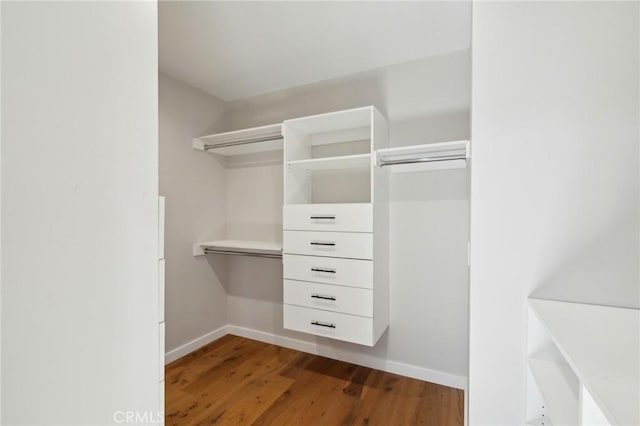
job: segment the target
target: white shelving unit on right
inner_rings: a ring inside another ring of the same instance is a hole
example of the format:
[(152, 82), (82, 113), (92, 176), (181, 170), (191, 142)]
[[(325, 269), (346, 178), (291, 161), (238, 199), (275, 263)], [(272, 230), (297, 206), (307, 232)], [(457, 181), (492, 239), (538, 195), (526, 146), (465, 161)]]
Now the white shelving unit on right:
[(640, 425), (640, 310), (529, 298), (529, 309), (527, 395), (527, 423), (533, 425)]

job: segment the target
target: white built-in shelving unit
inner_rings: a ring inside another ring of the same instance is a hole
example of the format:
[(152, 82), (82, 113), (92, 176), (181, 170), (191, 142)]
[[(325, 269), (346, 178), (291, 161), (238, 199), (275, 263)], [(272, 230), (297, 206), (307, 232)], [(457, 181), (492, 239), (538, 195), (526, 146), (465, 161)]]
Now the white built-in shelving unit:
[(389, 325), (388, 228), (388, 191), (387, 174), (374, 164), (375, 150), (388, 147), (388, 133), (386, 119), (373, 106), (288, 120), (283, 123), (284, 143), (284, 218), (283, 222), (284, 328), (369, 346), (374, 346)]
[(640, 425), (640, 310), (624, 308), (530, 298), (529, 303), (528, 358), (527, 385), (527, 413), (528, 425)]
[[(232, 238), (196, 243), (193, 247), (194, 256), (209, 254), (238, 255), (266, 257), (283, 257), (284, 299), (284, 328), (370, 346), (374, 346), (389, 325), (389, 271), (388, 248), (389, 172), (409, 172), (466, 167), (469, 159), (469, 141), (459, 141), (390, 148), (387, 121), (374, 106), (358, 108), (286, 120), (282, 123), (198, 137), (193, 140), (193, 148), (220, 155), (226, 168), (252, 166), (275, 160), (278, 155), (282, 165), (284, 185), (281, 242)], [(271, 153), (266, 158), (261, 153)]]

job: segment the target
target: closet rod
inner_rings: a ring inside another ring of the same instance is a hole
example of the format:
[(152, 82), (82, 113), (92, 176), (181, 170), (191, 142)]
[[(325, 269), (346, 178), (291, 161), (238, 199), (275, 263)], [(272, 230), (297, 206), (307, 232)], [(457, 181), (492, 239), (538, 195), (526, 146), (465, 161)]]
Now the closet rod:
[(223, 250), (219, 250), (208, 248), (203, 248), (204, 254), (218, 254), (233, 255), (248, 256), (268, 258), (282, 258), (282, 255), (274, 254), (257, 253), (253, 253), (233, 251)]
[(271, 141), (280, 140), (284, 138), (281, 134), (279, 135), (269, 136), (265, 137), (235, 141), (228, 142), (216, 144), (205, 144), (203, 148), (206, 151), (218, 148), (222, 148), (226, 147), (242, 145), (254, 143)]
[(466, 160), (466, 154), (459, 154), (457, 155), (453, 155), (434, 157), (425, 157), (405, 159), (391, 160), (379, 160), (378, 166), (382, 167), (395, 165), (406, 164), (422, 163), (431, 162), (435, 162), (457, 160), (461, 159)]

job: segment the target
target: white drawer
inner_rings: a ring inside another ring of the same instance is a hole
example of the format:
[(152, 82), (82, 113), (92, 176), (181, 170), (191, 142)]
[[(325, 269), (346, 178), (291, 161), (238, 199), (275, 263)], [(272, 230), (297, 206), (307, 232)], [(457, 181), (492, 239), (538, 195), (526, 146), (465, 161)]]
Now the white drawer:
[(158, 265), (158, 310), (159, 322), (165, 322), (165, 259), (160, 259)]
[(304, 255), (338, 257), (373, 260), (373, 234), (363, 233), (326, 232), (306, 231), (284, 231), (283, 244), (284, 253), (289, 254), (300, 254)]
[(373, 317), (373, 291), (370, 289), (366, 289), (333, 285), (290, 280), (284, 279), (284, 303), (288, 304), (340, 312), (350, 314), (369, 317)]
[(158, 381), (164, 380), (165, 374), (165, 322), (159, 323), (159, 344), (158, 377)]
[(283, 262), (284, 266), (283, 273), (284, 279), (290, 279), (323, 283), (368, 288), (373, 288), (373, 262), (370, 260), (346, 259), (326, 257), (293, 255), (283, 255)]
[(368, 203), (362, 203), (360, 204), (311, 204), (285, 205), (283, 208), (283, 228), (286, 230), (304, 230), (327, 231), (354, 232), (373, 232), (373, 224), (372, 205)]
[(369, 346), (373, 346), (373, 319), (345, 314), (284, 304), (284, 328), (356, 343)]

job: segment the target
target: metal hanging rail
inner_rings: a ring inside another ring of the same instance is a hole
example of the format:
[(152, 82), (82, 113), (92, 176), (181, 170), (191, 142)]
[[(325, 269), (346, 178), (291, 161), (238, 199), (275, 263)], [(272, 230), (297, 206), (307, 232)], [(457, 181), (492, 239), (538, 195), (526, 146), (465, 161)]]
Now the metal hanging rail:
[(214, 149), (242, 145), (263, 142), (279, 140), (283, 139), (282, 134), (276, 135), (263, 137), (251, 139), (247, 139), (222, 143), (214, 144), (205, 144), (203, 147), (204, 150), (207, 151)]
[(392, 172), (411, 172), (452, 168), (461, 168), (466, 166), (470, 157), (470, 146), (468, 140), (441, 142), (380, 149), (376, 151), (376, 163), (377, 167), (397, 166), (399, 167), (388, 167)]
[(256, 253), (252, 253), (236, 251), (223, 250), (208, 248), (203, 248), (204, 254), (220, 254), (229, 255), (250, 256), (254, 257), (273, 258), (282, 258), (282, 254), (274, 254)]
[(454, 160), (466, 160), (466, 156), (463, 152), (463, 154), (450, 155), (446, 155), (434, 157), (420, 157), (403, 159), (391, 160), (382, 160), (382, 159), (378, 161), (378, 166), (382, 167), (394, 165), (407, 164), (423, 163), (434, 162), (449, 161)]

